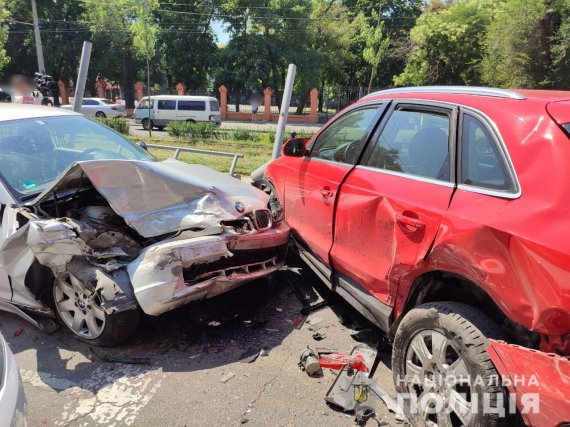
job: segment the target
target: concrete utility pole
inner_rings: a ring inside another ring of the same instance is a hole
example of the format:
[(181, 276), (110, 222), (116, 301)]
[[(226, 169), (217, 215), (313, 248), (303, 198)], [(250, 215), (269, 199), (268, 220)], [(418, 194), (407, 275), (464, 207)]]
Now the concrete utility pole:
[(42, 74), (46, 73), (45, 66), (43, 52), (41, 37), (40, 33), (38, 17), (36, 5), (36, 0), (31, 0), (33, 18), (35, 41), (36, 49), (37, 53), (38, 67), (38, 72)]
[(77, 81), (76, 83), (74, 103), (73, 106), (73, 111), (80, 112), (84, 94), (86, 83), (89, 66), (90, 58), (92, 47), (92, 43), (84, 40)]
[(289, 64), (286, 81), (284, 89), (279, 119), (276, 131), (272, 159), (278, 158), (281, 154), (281, 150), (283, 142), (283, 138), (288, 117), (289, 110), (292, 92), (297, 68), (295, 64)]

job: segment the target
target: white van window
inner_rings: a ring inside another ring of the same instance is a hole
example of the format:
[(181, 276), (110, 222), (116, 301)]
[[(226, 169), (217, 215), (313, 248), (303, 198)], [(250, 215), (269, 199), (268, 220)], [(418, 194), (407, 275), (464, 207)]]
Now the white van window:
[(205, 111), (205, 101), (194, 101), (188, 100), (190, 101), (178, 101), (178, 110), (193, 111)]
[(175, 110), (176, 108), (176, 101), (172, 100), (159, 100), (158, 103), (158, 109), (161, 110)]
[(217, 100), (210, 100), (210, 111), (215, 112), (219, 111), (219, 105)]
[[(139, 103), (137, 106), (137, 109), (148, 109), (148, 98), (143, 98)], [(150, 103), (152, 109), (154, 105), (154, 100), (151, 100)]]

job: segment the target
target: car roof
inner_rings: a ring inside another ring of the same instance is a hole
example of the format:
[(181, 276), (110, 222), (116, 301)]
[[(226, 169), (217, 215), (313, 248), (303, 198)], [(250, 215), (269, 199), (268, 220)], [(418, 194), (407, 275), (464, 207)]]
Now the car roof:
[(44, 106), (23, 104), (5, 103), (0, 103), (0, 122), (12, 120), (31, 118), (52, 117), (59, 116), (80, 115), (79, 113), (59, 108)]
[[(159, 99), (178, 100), (182, 100), (186, 99), (193, 100), (212, 100), (216, 99), (215, 97), (207, 96), (203, 96), (183, 95), (151, 95), (150, 99)], [(142, 99), (144, 99), (148, 98), (148, 96), (146, 96)]]
[(396, 98), (409, 98), (428, 99), (468, 104), (473, 100), (491, 99), (498, 102), (503, 101), (523, 101), (527, 100), (545, 103), (570, 99), (570, 91), (546, 90), (511, 89), (491, 88), (487, 87), (467, 86), (420, 86), (416, 87), (411, 87), (393, 88), (374, 92), (362, 98), (359, 102), (364, 102), (377, 99)]

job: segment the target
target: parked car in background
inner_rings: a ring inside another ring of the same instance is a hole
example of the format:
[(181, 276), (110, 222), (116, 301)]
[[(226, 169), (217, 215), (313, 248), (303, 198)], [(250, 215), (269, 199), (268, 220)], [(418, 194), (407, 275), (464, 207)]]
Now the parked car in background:
[(5, 102), (9, 103), (12, 101), (10, 93), (6, 92), (0, 88), (0, 102)]
[(3, 336), (0, 333), (0, 427), (24, 427), (27, 425), (26, 416), (26, 400), (24, 390), (14, 356)]
[(403, 395), (406, 413), (413, 426), (513, 425), (507, 408), (506, 415), (492, 408), (506, 409), (510, 394), (525, 422), (533, 426), (566, 426), (570, 421), (570, 243), (568, 235), (570, 180), (570, 92), (522, 91), (469, 87), (421, 87), (393, 89), (370, 94), (332, 118), (311, 140), (293, 139), (285, 144), (282, 157), (268, 164), (264, 179), (255, 183), (282, 204), (297, 252), (324, 282), (384, 331), (393, 342), (392, 365), (396, 390)]
[[(124, 117), (126, 114), (125, 104), (120, 104), (104, 98), (84, 98), (82, 102), (81, 113), (88, 116), (92, 116), (100, 118), (109, 118)], [(74, 106), (70, 105), (63, 105), (62, 109), (72, 110)]]
[(95, 345), (113, 346), (129, 337), (137, 327), (141, 311), (149, 315), (158, 315), (192, 301), (215, 296), (260, 277), (268, 276), (283, 265), (288, 242), (288, 229), (283, 220), (279, 206), (269, 203), (268, 195), (246, 183), (208, 168), (171, 159), (158, 161), (145, 150), (112, 130), (76, 113), (54, 108), (0, 104), (0, 261), (0, 309), (15, 312), (28, 319), (26, 312), (55, 317), (76, 336)]
[(155, 127), (161, 130), (171, 121), (206, 122), (210, 122), (217, 125), (221, 124), (221, 117), (220, 108), (217, 99), (213, 97), (201, 96), (155, 95), (150, 97), (150, 117), (149, 114), (149, 101), (148, 97), (143, 98), (136, 107), (134, 114), (135, 122), (143, 125), (143, 128)]

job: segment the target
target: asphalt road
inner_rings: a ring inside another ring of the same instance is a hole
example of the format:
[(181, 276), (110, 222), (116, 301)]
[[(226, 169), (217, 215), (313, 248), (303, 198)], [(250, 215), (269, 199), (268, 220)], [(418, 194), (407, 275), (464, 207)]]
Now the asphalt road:
[[(247, 122), (227, 121), (223, 121), (220, 128), (223, 129), (245, 129), (255, 131), (275, 131), (277, 123), (271, 122)], [(289, 123), (286, 127), (286, 133), (290, 133), (294, 131), (299, 132), (316, 132), (323, 124), (295, 123)], [(148, 135), (148, 131), (143, 129), (141, 125), (136, 125), (134, 119), (129, 119), (129, 129), (131, 135), (139, 135), (144, 136)], [(152, 133), (153, 137), (166, 137), (167, 133), (164, 131), (160, 131), (153, 129)]]
[[(28, 426), (234, 426), (238, 425), (265, 426), (313, 425), (318, 426), (354, 426), (354, 417), (328, 406), (323, 398), (337, 375), (326, 368), (322, 378), (312, 378), (298, 368), (299, 355), (307, 346), (332, 348), (348, 353), (359, 341), (351, 336), (352, 329), (366, 327), (367, 323), (345, 304), (330, 295), (315, 276), (305, 268), (290, 268), (277, 273), (272, 280), (256, 281), (212, 300), (197, 302), (158, 317), (144, 317), (135, 336), (118, 349), (90, 348), (62, 329), (48, 335), (10, 314), (0, 313), (0, 328), (16, 356), (28, 401)], [(394, 396), (388, 353), (382, 353), (382, 361), (374, 377), (384, 389)], [(300, 315), (301, 298), (312, 304), (321, 298), (316, 291), (322, 293), (332, 305), (306, 317)], [(137, 356), (148, 358), (149, 365), (109, 363), (102, 360), (105, 355), (121, 358)], [(396, 425), (399, 421), (384, 406), (377, 408), (381, 425)], [(240, 359), (262, 348), (267, 351), (268, 357), (259, 357), (254, 363), (243, 363)], [(380, 337), (374, 332), (363, 340), (371, 345), (376, 345)], [(317, 343), (311, 336), (317, 331), (327, 336)], [(20, 327), (26, 328), (18, 337), (13, 334)], [(305, 321), (312, 319), (318, 324), (312, 326)]]

